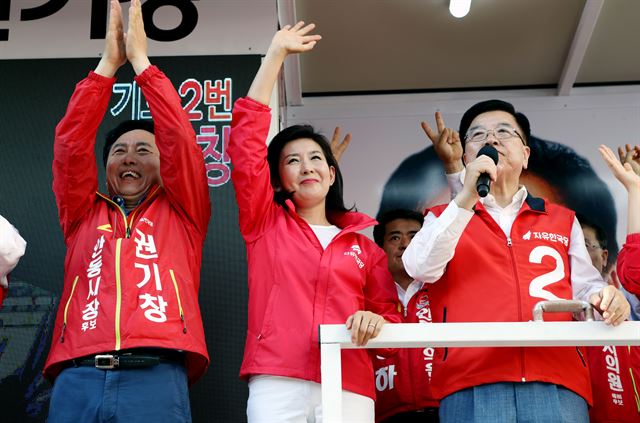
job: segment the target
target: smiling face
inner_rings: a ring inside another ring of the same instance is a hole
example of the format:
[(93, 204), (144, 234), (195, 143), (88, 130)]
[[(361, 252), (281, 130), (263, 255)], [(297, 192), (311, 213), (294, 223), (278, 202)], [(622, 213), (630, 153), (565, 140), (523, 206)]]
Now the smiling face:
[(385, 226), (385, 232), (382, 247), (388, 258), (388, 267), (396, 282), (399, 282), (400, 277), (406, 274), (402, 260), (402, 255), (412, 239), (422, 226), (420, 222), (410, 219), (399, 218), (388, 222)]
[[(475, 142), (465, 141), (464, 163), (469, 163), (475, 159), (479, 150), (485, 145), (489, 144), (496, 148), (499, 154), (498, 171), (498, 181), (502, 178), (517, 178), (527, 166), (530, 153), (529, 147), (525, 146), (521, 138), (523, 132), (517, 123), (514, 116), (509, 113), (502, 111), (493, 111), (479, 114), (471, 123), (467, 132), (468, 136), (479, 131), (490, 131), (488, 136), (483, 142)], [(516, 135), (508, 138), (500, 139), (496, 138), (496, 133), (502, 130), (504, 133), (515, 130), (520, 137)]]
[(335, 168), (328, 165), (326, 158), (319, 144), (308, 138), (302, 138), (287, 143), (281, 151), (279, 161), (279, 172), (280, 184), (276, 187), (292, 194), (292, 198), (297, 208), (310, 208), (324, 203), (330, 187), (335, 182)]
[(111, 196), (118, 195), (123, 197), (126, 205), (135, 205), (147, 192), (152, 185), (160, 183), (160, 158), (153, 134), (144, 130), (137, 129), (125, 133), (119, 137), (111, 147), (107, 160), (106, 175), (108, 190)]

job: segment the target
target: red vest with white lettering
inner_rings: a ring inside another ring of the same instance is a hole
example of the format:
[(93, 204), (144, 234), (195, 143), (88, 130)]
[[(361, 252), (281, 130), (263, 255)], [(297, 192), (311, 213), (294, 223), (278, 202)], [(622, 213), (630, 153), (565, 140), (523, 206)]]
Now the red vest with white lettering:
[[(430, 382), (432, 373), (434, 354), (434, 348), (428, 347), (426, 348), (399, 349), (395, 356), (385, 357), (372, 353), (376, 390), (376, 398), (375, 409), (376, 421), (381, 421), (399, 413), (429, 408), (438, 407), (439, 403), (432, 395)], [(412, 296), (405, 309), (404, 323), (432, 323), (432, 318), (428, 292), (430, 287), (428, 283), (423, 288)]]
[[(529, 195), (517, 215), (508, 238), (479, 201), (474, 208), (475, 213), (463, 233), (441, 279), (435, 283), (440, 288), (430, 297), (434, 316), (446, 322), (524, 322), (532, 320), (532, 307), (541, 300), (573, 298), (570, 280), (569, 241), (574, 218), (572, 211)], [(545, 382), (561, 385), (575, 392), (591, 403), (591, 391), (588, 371), (582, 349), (577, 347), (497, 347), (493, 348), (437, 348), (432, 385), (436, 398), (442, 398), (457, 391), (482, 384), (502, 382)], [(545, 320), (570, 321), (573, 317), (568, 313), (545, 315)], [(445, 205), (436, 207), (431, 210), (437, 217), (445, 209)]]
[(185, 363), (190, 383), (195, 382), (205, 371), (209, 361), (198, 300), (202, 251), (211, 209), (203, 157), (189, 120), (171, 83), (157, 67), (151, 66), (136, 78), (149, 105), (154, 119), (156, 144), (161, 156), (160, 171), (164, 187), (151, 187), (147, 196), (128, 216), (110, 199), (97, 192), (98, 182), (94, 150), (96, 133), (107, 107), (115, 79), (92, 73), (78, 84), (64, 117), (57, 127), (54, 147), (53, 186), (66, 247), (64, 284), (53, 333), (51, 348), (44, 369), (44, 375), (52, 381), (71, 359), (126, 349), (148, 347), (182, 350), (187, 354)]
[(594, 403), (590, 411), (590, 422), (595, 423), (603, 423), (616, 422), (625, 423), (640, 422), (640, 401), (635, 397), (640, 387), (640, 375), (638, 369), (640, 363), (636, 363), (635, 370), (632, 365), (632, 350), (640, 351), (640, 347), (608, 346), (587, 347), (586, 349), (591, 376), (591, 383), (593, 391)]

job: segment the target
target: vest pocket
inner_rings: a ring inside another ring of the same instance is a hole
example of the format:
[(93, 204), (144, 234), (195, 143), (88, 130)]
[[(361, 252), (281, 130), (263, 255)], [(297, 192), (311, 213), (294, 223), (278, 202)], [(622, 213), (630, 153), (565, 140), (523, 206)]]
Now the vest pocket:
[(187, 333), (186, 320), (185, 322), (184, 312), (182, 307), (181, 302), (178, 285), (174, 274), (173, 269), (169, 269), (170, 274), (173, 284), (175, 291), (178, 304), (180, 319), (182, 321), (183, 327), (183, 333), (185, 334)]
[(576, 348), (575, 346), (578, 355), (581, 361), (583, 366), (586, 367), (587, 367), (586, 364), (584, 357), (581, 351), (577, 345)]
[[(445, 306), (443, 309), (443, 314), (442, 323), (446, 323), (447, 315), (447, 309)], [(444, 350), (443, 359), (442, 357), (442, 362), (446, 361), (448, 354), (448, 347), (445, 347)]]
[(63, 315), (63, 325), (61, 330), (61, 334), (59, 339), (61, 343), (64, 343), (64, 334), (66, 329), (67, 323), (67, 319), (68, 309), (71, 301), (73, 297), (79, 276), (76, 276), (73, 283), (70, 295), (66, 302)]

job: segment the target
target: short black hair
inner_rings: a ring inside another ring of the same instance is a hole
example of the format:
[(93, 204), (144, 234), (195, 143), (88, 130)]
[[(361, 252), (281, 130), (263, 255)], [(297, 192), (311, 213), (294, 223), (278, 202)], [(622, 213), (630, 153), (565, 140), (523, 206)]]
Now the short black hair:
[(378, 219), (378, 224), (374, 227), (373, 232), (374, 241), (378, 246), (382, 247), (384, 243), (384, 238), (386, 234), (386, 224), (398, 219), (414, 220), (420, 224), (421, 228), (424, 221), (424, 216), (420, 213), (416, 211), (407, 209), (394, 209), (382, 213)]
[(576, 217), (578, 221), (583, 228), (586, 227), (593, 229), (595, 233), (596, 239), (599, 245), (603, 250), (607, 250), (608, 244), (608, 240), (607, 235), (603, 227), (595, 223), (582, 214), (576, 213)]
[(494, 111), (502, 111), (512, 115), (523, 132), (524, 144), (528, 146), (531, 133), (530, 124), (528, 119), (523, 113), (517, 112), (512, 104), (501, 100), (494, 99), (492, 100), (488, 100), (477, 103), (467, 110), (462, 117), (459, 128), (459, 134), (463, 149), (465, 146), (465, 139), (468, 130), (473, 120), (481, 114)]
[(154, 135), (154, 126), (153, 121), (146, 119), (144, 120), (127, 120), (122, 122), (106, 134), (103, 150), (103, 163), (106, 169), (107, 160), (112, 146), (119, 137), (128, 132), (139, 129), (144, 130)]
[[(311, 125), (303, 124), (288, 127), (276, 134), (268, 146), (267, 160), (269, 165), (271, 181), (274, 186), (280, 185), (279, 165), (281, 150), (290, 142), (301, 139), (311, 139), (320, 146), (329, 166), (335, 167), (335, 178), (334, 182), (330, 187), (326, 199), (325, 208), (326, 212), (344, 212), (352, 210), (354, 207), (349, 209), (344, 205), (343, 192), (343, 180), (338, 163), (331, 149), (330, 143), (325, 136), (315, 130)], [(282, 206), (287, 199), (291, 199), (292, 195), (288, 192), (276, 190), (274, 196), (274, 200)]]

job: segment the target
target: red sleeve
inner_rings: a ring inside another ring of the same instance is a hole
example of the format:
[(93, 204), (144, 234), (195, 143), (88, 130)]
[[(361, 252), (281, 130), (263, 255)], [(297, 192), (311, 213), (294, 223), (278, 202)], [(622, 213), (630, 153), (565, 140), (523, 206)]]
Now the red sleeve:
[(621, 283), (627, 291), (636, 295), (640, 295), (640, 233), (635, 233), (627, 235), (626, 242), (623, 247), (618, 256), (617, 265), (617, 273)]
[(365, 309), (371, 311), (384, 317), (388, 323), (402, 323), (403, 319), (398, 306), (398, 297), (392, 277), (388, 269), (388, 259), (383, 250), (376, 246), (372, 246), (372, 252), (369, 259), (373, 264), (368, 273), (366, 284), (364, 289), (365, 303)]
[(134, 79), (140, 86), (149, 106), (153, 118), (156, 143), (160, 153), (160, 170), (163, 187), (176, 209), (181, 210), (187, 219), (193, 223), (199, 233), (206, 235), (211, 212), (206, 171), (202, 151), (196, 142), (195, 133), (186, 113), (182, 108), (180, 98), (170, 80), (157, 67), (152, 65)]
[(267, 151), (266, 140), (268, 135), (271, 117), (270, 108), (249, 98), (242, 98), (236, 101), (233, 111), (231, 134), (228, 150), (233, 165), (232, 178), (239, 210), (240, 231), (247, 242), (254, 240), (261, 235), (272, 217), (277, 206), (273, 200), (274, 192), (271, 184), (269, 166), (267, 160)]
[[(2, 309), (3, 301), (6, 296), (8, 293), (8, 288), (2, 287), (0, 287), (0, 310)], [(9, 275), (6, 275), (7, 281), (8, 283), (9, 281)]]
[(55, 134), (53, 167), (53, 189), (58, 207), (59, 219), (65, 239), (67, 239), (83, 214), (87, 212), (93, 201), (98, 185), (96, 159), (94, 150), (96, 134), (109, 102), (115, 78), (107, 78), (90, 71), (89, 76), (78, 83), (68, 105), (65, 115), (56, 127)]

